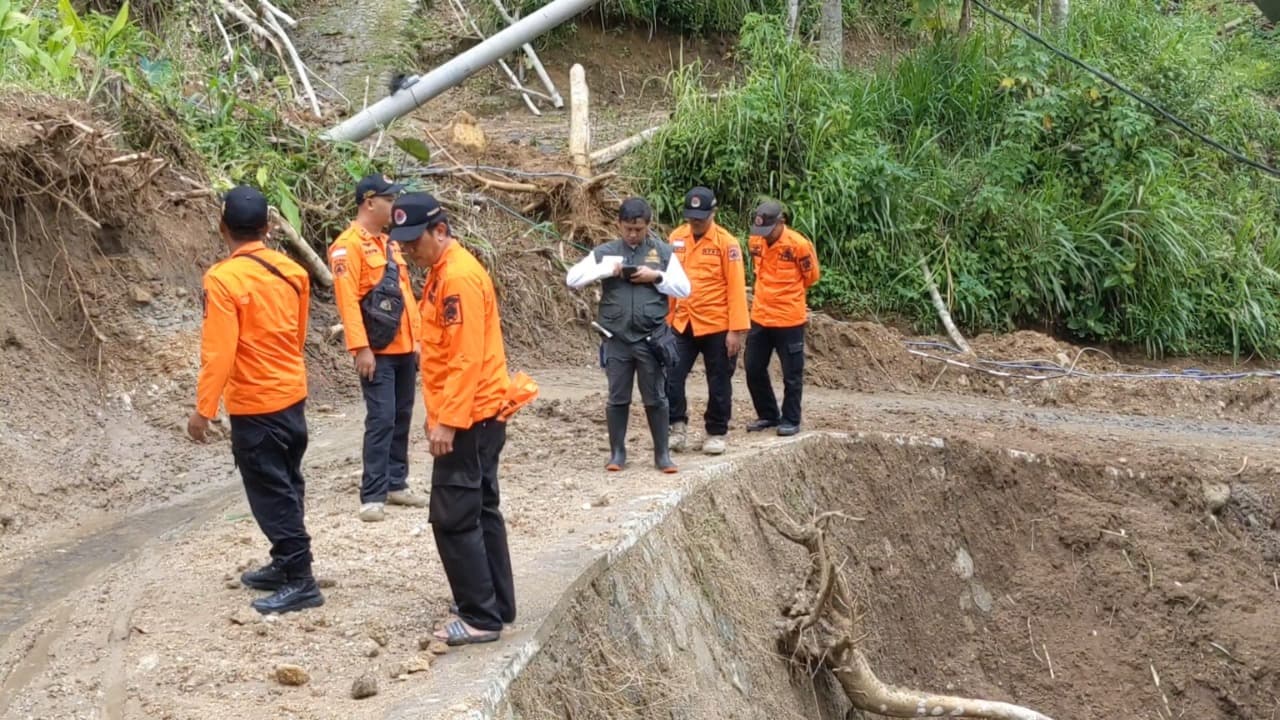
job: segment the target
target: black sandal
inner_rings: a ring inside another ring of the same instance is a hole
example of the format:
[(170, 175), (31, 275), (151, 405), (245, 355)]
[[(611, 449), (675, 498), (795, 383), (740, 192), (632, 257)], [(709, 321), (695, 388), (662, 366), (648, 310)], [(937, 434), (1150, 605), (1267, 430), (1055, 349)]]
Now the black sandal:
[(446, 645), (453, 647), (471, 644), (478, 644), (494, 642), (500, 639), (501, 631), (484, 631), (474, 634), (470, 633), (462, 621), (454, 620), (445, 625), (443, 629), (446, 634)]

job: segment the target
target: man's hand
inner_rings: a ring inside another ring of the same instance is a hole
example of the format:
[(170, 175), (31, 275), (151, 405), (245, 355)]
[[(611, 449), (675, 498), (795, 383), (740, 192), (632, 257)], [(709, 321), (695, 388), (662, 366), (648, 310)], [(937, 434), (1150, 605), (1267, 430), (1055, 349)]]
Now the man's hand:
[(655, 283), (660, 279), (660, 274), (658, 271), (646, 266), (639, 266), (629, 280), (634, 284), (650, 284)]
[(453, 451), (453, 445), (456, 429), (451, 427), (440, 425), (433, 426), (428, 425), (428, 436), (431, 455), (438, 458), (447, 455)]
[(622, 273), (623, 263), (619, 260), (615, 260), (617, 261), (613, 261), (613, 268), (610, 274), (614, 277), (620, 277)]
[(359, 376), (371, 382), (373, 381), (376, 368), (376, 359), (373, 352), (370, 348), (366, 347), (360, 349), (355, 356), (354, 361), (357, 372)]
[(187, 431), (190, 437), (195, 441), (201, 443), (206, 442), (207, 433), (209, 426), (210, 420), (204, 417), (197, 412), (193, 412), (188, 419)]
[(726, 337), (726, 345), (727, 355), (732, 358), (736, 357), (742, 348), (743, 338), (744, 333), (740, 331), (730, 331)]

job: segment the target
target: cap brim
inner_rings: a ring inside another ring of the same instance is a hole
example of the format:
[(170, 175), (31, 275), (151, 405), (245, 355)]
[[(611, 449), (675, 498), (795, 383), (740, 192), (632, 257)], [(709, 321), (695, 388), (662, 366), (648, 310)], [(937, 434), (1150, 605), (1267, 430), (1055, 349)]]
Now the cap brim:
[(753, 226), (751, 230), (751, 235), (756, 236), (767, 236), (773, 231), (777, 224), (778, 223), (760, 226)]
[(392, 196), (400, 194), (405, 188), (403, 184), (395, 183), (386, 188), (378, 194), (381, 196)]
[(429, 224), (420, 224), (422, 225), (394, 227), (389, 231), (389, 239), (396, 242), (405, 243), (415, 242), (420, 239)]
[(714, 210), (702, 209), (685, 209), (682, 216), (686, 219), (699, 220), (704, 220), (710, 217), (713, 211)]

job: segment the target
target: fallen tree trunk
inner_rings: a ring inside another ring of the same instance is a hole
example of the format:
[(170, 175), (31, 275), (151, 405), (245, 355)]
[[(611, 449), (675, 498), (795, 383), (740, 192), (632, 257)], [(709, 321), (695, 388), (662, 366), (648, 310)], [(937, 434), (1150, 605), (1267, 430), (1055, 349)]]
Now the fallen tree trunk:
[(1009, 703), (940, 695), (885, 684), (874, 673), (867, 658), (857, 646), (855, 638), (861, 637), (856, 621), (860, 617), (844, 574), (830, 554), (825, 526), (832, 520), (847, 517), (837, 512), (827, 512), (802, 525), (791, 518), (776, 504), (762, 502), (752, 493), (751, 499), (756, 515), (785, 538), (805, 548), (808, 553), (808, 571), (790, 606), (784, 610), (786, 618), (780, 625), (779, 641), (783, 654), (805, 664), (807, 669), (825, 668), (835, 676), (850, 703), (858, 710), (893, 717), (913, 717), (982, 718), (988, 720), (1053, 720), (1034, 710)]

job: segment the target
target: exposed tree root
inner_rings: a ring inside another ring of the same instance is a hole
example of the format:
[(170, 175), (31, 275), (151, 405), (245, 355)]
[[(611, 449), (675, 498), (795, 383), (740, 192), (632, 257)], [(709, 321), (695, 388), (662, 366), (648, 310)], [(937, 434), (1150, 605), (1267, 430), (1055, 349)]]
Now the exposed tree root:
[(825, 667), (837, 679), (850, 702), (857, 710), (893, 717), (913, 717), (982, 718), (992, 720), (1052, 720), (1047, 716), (1027, 708), (1008, 703), (939, 695), (885, 684), (874, 673), (867, 658), (857, 646), (860, 635), (857, 631), (860, 618), (844, 575), (831, 559), (825, 528), (832, 519), (844, 517), (841, 513), (825, 513), (804, 524), (798, 523), (776, 504), (762, 502), (752, 493), (751, 498), (756, 514), (785, 538), (806, 548), (810, 564), (803, 583), (784, 612), (785, 619), (779, 622), (779, 644), (784, 653), (811, 670)]

